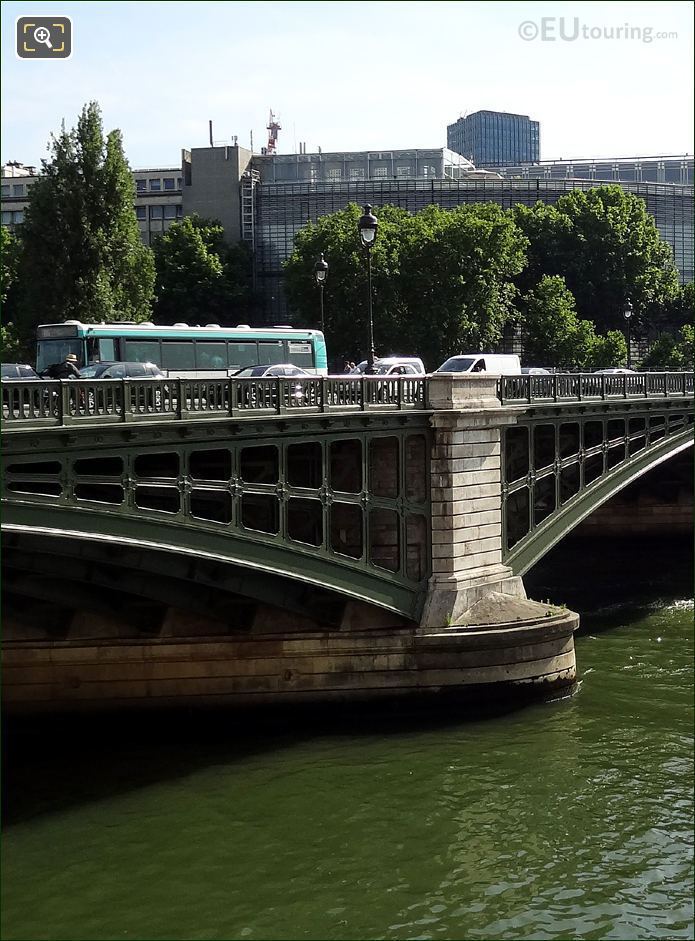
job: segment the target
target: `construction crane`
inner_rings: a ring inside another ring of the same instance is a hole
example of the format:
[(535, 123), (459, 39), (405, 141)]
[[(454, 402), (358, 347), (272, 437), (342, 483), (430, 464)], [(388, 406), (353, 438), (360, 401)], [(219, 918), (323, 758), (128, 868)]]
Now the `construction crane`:
[(277, 139), (279, 130), (281, 130), (281, 125), (274, 114), (271, 108), (269, 115), (269, 121), (267, 127), (268, 133), (269, 131), (267, 146), (265, 150), (266, 154), (275, 154), (277, 147)]

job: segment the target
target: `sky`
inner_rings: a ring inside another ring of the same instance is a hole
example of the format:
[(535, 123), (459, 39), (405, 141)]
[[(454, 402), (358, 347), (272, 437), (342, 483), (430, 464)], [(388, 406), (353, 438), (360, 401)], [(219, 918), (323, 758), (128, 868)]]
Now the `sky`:
[[(38, 166), (62, 120), (72, 127), (85, 101), (98, 100), (107, 130), (117, 127), (123, 132), (126, 154), (133, 168), (178, 166), (181, 149), (208, 146), (208, 120), (212, 120), (214, 143), (230, 143), (234, 135), (248, 148), (252, 131), (255, 151), (265, 144), (269, 109), (280, 115), (279, 153), (294, 153), (304, 141), (308, 152), (445, 147), (447, 125), (462, 115), (483, 109), (524, 113), (541, 122), (541, 159), (693, 153), (693, 4), (689, 2), (341, 2), (264, 2), (39, 2), (2, 2), (2, 158)], [(15, 55), (15, 19), (25, 16), (68, 15), (73, 20), (73, 55), (69, 60), (21, 61)]]

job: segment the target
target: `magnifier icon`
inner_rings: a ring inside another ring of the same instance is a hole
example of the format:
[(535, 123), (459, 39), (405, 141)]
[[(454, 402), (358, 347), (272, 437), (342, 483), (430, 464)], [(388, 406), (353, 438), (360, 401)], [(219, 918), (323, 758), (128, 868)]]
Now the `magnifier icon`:
[(39, 43), (44, 44), (51, 50), (53, 47), (50, 38), (50, 32), (47, 27), (39, 26), (34, 31), (34, 40)]

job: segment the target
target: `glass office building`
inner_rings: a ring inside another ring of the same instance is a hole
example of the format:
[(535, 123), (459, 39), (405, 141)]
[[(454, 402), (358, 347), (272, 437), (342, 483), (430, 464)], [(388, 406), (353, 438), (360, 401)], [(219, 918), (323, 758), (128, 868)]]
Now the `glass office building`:
[(477, 167), (492, 168), (538, 162), (540, 153), (540, 131), (539, 122), (532, 120), (526, 115), (489, 111), (479, 111), (461, 118), (447, 127), (447, 147), (472, 161)]

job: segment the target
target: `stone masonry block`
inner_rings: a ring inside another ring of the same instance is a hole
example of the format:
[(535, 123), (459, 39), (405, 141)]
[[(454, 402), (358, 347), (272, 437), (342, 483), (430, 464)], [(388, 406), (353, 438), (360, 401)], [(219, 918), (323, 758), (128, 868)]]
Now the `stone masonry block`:
[(458, 557), (433, 557), (432, 562), (432, 569), (433, 575), (442, 574), (454, 574), (464, 572), (470, 569), (501, 562), (501, 551), (492, 549), (487, 551)]
[(447, 447), (465, 445), (493, 445), (501, 442), (501, 437), (499, 429), (493, 429), (483, 428), (472, 430), (452, 430), (436, 429), (434, 438), (435, 446), (439, 444)]
[[(461, 558), (465, 556), (477, 555), (494, 550), (501, 550), (501, 532), (484, 538), (472, 538), (463, 542), (452, 544), (447, 547), (441, 545), (439, 549), (448, 551), (451, 556), (455, 558)], [(441, 557), (441, 550), (438, 555)]]
[[(437, 504), (437, 516), (451, 516), (455, 517), (460, 521), (467, 517), (471, 516), (469, 501), (450, 501)], [(494, 514), (497, 521), (501, 520), (501, 503), (498, 502), (496, 508), (494, 507), (487, 512)], [(467, 525), (461, 521), (460, 525)]]
[(473, 489), (479, 486), (496, 486), (498, 493), (501, 489), (500, 472), (494, 469), (487, 470), (447, 473), (433, 474), (431, 478), (431, 487), (455, 487), (466, 486)]
[[(451, 551), (454, 545), (477, 539), (500, 535), (501, 529), (501, 522), (499, 518), (485, 524), (464, 526), (447, 530), (433, 530), (432, 545), (447, 547), (447, 551)], [(487, 514), (479, 514), (482, 516)]]
[(451, 514), (456, 519), (456, 528), (464, 532), (468, 527), (493, 524), (501, 526), (501, 508), (498, 506), (495, 508), (478, 512), (468, 512), (467, 510), (459, 514)]
[(496, 470), (499, 477), (500, 463), (500, 454), (495, 455), (487, 455), (463, 456), (459, 458), (436, 458), (431, 461), (431, 470), (433, 474), (440, 473), (451, 473), (476, 471), (485, 469)]
[(432, 449), (432, 459), (451, 459), (481, 456), (500, 455), (501, 451), (501, 445), (499, 441), (495, 442), (475, 443), (469, 443), (443, 444), (435, 443)]
[(493, 509), (501, 506), (501, 495), (499, 486), (486, 496), (476, 496), (471, 494), (471, 489), (463, 487), (455, 488), (432, 488), (432, 514), (439, 512), (437, 508), (439, 504), (454, 501), (463, 501), (467, 506), (466, 512), (477, 512), (483, 510)]

